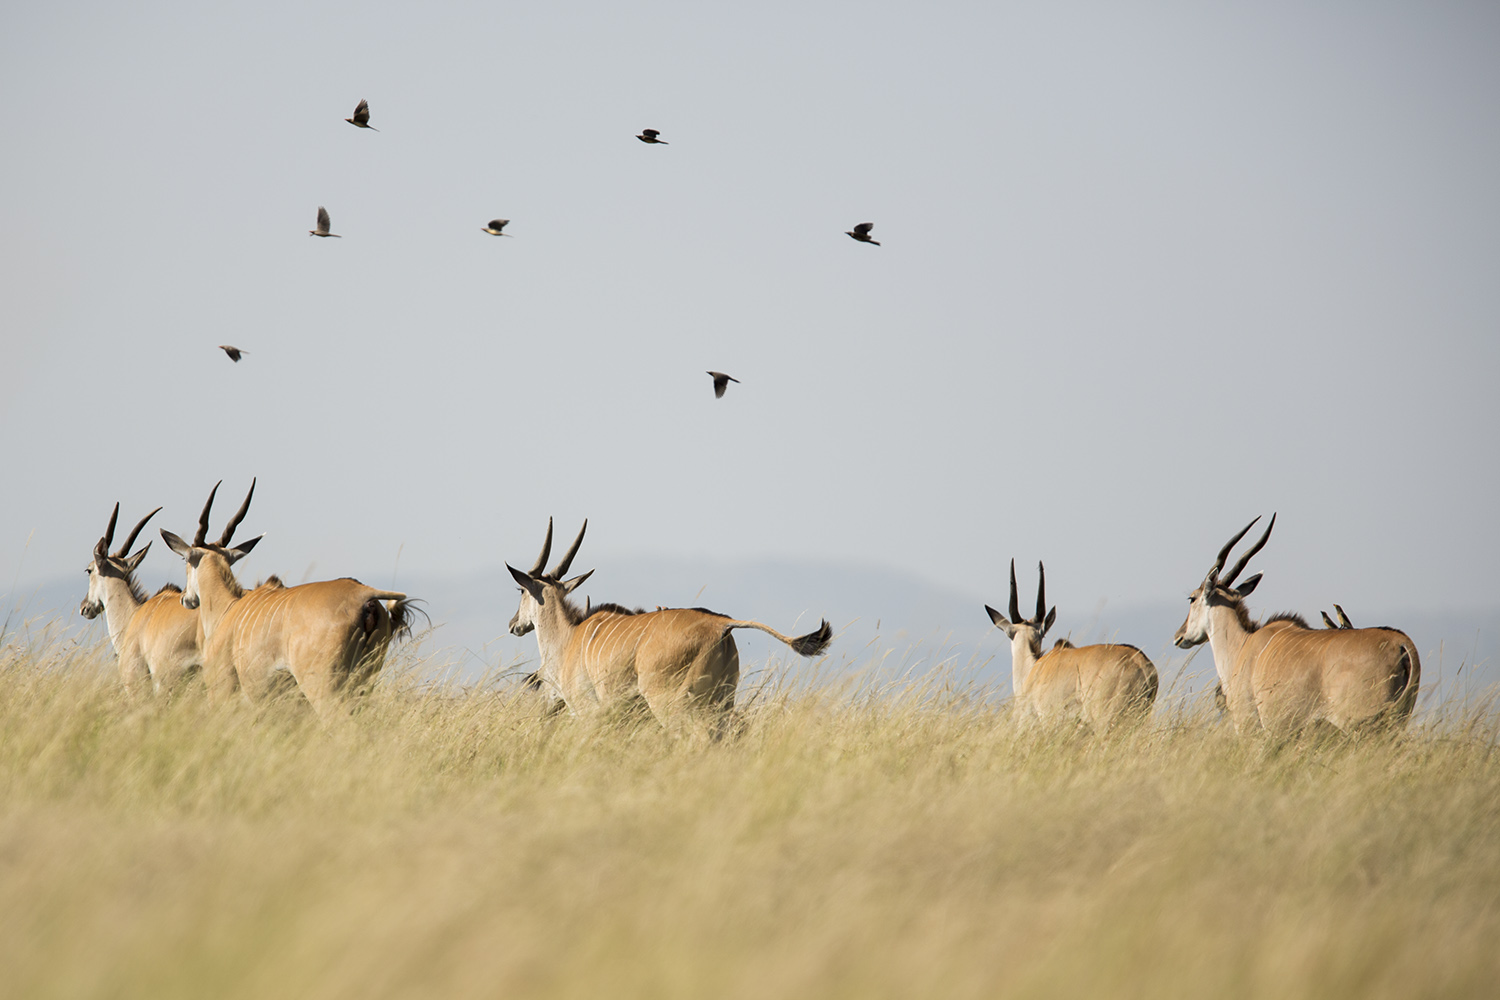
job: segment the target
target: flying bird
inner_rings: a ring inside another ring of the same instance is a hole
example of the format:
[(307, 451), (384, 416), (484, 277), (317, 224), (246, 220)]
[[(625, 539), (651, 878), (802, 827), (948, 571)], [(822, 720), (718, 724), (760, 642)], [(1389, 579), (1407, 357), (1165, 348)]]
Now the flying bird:
[(486, 227), (481, 230), (493, 236), (510, 236), (502, 231), (507, 224), (511, 221), (507, 219), (495, 219), (490, 221)]
[(331, 226), (330, 217), (325, 207), (320, 206), (317, 213), (317, 229), (309, 231), (309, 235), (321, 237), (328, 237), (341, 238), (340, 234), (334, 234), (329, 231)]
[(242, 355), (248, 352), (230, 345), (218, 345), (219, 349), (223, 350), (232, 361), (237, 363), (241, 358)]
[(369, 125), (370, 114), (367, 100), (361, 99), (356, 106), (353, 116), (344, 120), (360, 128), (381, 131)]
[(716, 398), (722, 398), (726, 391), (728, 382), (734, 381), (738, 384), (739, 380), (732, 377), (724, 373), (712, 371), (707, 371), (713, 380), (714, 392)]
[(882, 244), (870, 237), (870, 232), (873, 227), (873, 223), (865, 222), (854, 226), (852, 230), (845, 233), (857, 241), (872, 244), (878, 246)]
[(636, 136), (640, 141), (650, 144), (670, 144), (659, 139), (659, 131), (655, 129), (644, 129), (640, 135)]

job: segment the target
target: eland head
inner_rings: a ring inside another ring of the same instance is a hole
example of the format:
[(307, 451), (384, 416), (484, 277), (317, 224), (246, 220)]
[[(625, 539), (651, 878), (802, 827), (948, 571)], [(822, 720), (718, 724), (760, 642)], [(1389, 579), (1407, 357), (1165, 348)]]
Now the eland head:
[(114, 553), (110, 552), (120, 506), (116, 502), (104, 535), (95, 545), (92, 559), (85, 571), (89, 579), (87, 594), (79, 609), (82, 616), (92, 620), (104, 611), (107, 580), (118, 580), (128, 587), (138, 603), (147, 599), (134, 580), (134, 574), (150, 548), (149, 542), (133, 555), (128, 552), (141, 531), (149, 520), (163, 508), (159, 507), (145, 516), (131, 531), (121, 546)]
[(544, 569), (550, 556), (553, 534), (553, 522), (550, 518), (540, 555), (529, 572), (518, 570), (507, 563), (506, 567), (520, 588), (519, 606), (509, 625), (510, 633), (519, 637), (527, 634), (535, 628), (544, 608), (561, 605), (563, 600), (593, 574), (592, 570), (570, 579), (564, 579), (580, 547), (587, 528), (586, 518), (578, 535), (563, 557), (549, 573)]
[(1198, 588), (1189, 595), (1189, 608), (1187, 617), (1174, 636), (1174, 642), (1178, 647), (1186, 649), (1209, 641), (1211, 609), (1215, 607), (1228, 607), (1243, 610), (1243, 599), (1254, 591), (1262, 577), (1261, 573), (1253, 574), (1236, 587), (1235, 582), (1252, 557), (1265, 547), (1277, 518), (1274, 512), (1267, 528), (1259, 540), (1244, 553), (1227, 574), (1221, 575), (1230, 552), (1260, 519), (1259, 515), (1236, 534), (1221, 548), (1213, 565)]
[(195, 610), (201, 602), (199, 574), (206, 561), (214, 565), (221, 561), (220, 572), (227, 575), (228, 568), (250, 553), (264, 535), (257, 536), (236, 546), (229, 546), (234, 532), (244, 518), (253, 497), (255, 484), (254, 480), (241, 506), (229, 521), (217, 542), (209, 543), (206, 539), (211, 509), (220, 481), (211, 492), (200, 516), (198, 528), (191, 543), (162, 528), (161, 535), (171, 550), (183, 558), (187, 568), (187, 577), (181, 600), (184, 607)]

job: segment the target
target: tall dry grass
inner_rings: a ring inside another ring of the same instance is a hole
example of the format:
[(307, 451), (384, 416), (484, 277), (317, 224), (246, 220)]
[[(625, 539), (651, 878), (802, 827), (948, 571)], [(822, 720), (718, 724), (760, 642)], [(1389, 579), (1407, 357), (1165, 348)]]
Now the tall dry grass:
[(347, 723), (325, 730), (292, 698), (260, 710), (212, 707), (193, 691), (168, 703), (132, 703), (119, 691), (108, 652), (42, 645), (0, 656), (0, 994), (30, 997), (900, 997), (1401, 997), (1493, 995), (1500, 978), (1500, 781), (1496, 714), (1482, 707), (1437, 712), (1399, 738), (1272, 744), (1238, 739), (1205, 711), (1161, 710), (1148, 726), (1105, 739), (1018, 727), (1003, 706), (963, 683), (872, 687), (782, 684), (757, 692), (741, 738), (719, 744), (666, 734), (651, 721), (542, 719), (533, 702), (502, 687), (424, 687), (416, 670), (393, 671)]

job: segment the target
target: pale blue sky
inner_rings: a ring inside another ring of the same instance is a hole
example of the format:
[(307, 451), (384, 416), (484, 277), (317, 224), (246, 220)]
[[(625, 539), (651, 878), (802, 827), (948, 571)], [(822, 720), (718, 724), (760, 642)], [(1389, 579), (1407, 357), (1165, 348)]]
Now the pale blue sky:
[[(129, 520), (162, 503), (158, 524), (185, 533), (215, 479), (233, 506), (254, 474), (261, 485), (243, 534), (269, 533), (244, 572), (391, 580), (529, 563), (550, 513), (564, 533), (591, 518), (584, 568), (643, 555), (874, 563), (1003, 602), (1006, 561), (1048, 561), (1054, 599), (1075, 606), (1174, 598), (1197, 584), (1219, 544), (1256, 513), (1281, 511), (1260, 594), (1275, 607), (1432, 608), (1499, 604), (1496, 433), (1500, 418), (1500, 7), (1490, 3), (980, 4), (303, 4), (13, 4), (0, 18), (0, 83), (7, 98), (0, 175), (0, 409), (8, 444), (0, 506), (0, 588), (79, 575), (115, 499)], [(150, 586), (182, 574), (159, 541), (142, 571)], [(325, 204), (341, 241), (305, 236)], [(379, 135), (343, 123), (365, 97)], [(874, 221), (878, 249), (842, 235), (858, 221)], [(705, 368), (743, 380), (715, 402)], [(512, 240), (478, 232), (494, 216), (511, 218)], [(656, 127), (671, 146), (644, 146), (631, 136)], [(511, 585), (499, 582), (497, 618), (511, 614)], [(215, 344), (251, 352), (232, 366)]]

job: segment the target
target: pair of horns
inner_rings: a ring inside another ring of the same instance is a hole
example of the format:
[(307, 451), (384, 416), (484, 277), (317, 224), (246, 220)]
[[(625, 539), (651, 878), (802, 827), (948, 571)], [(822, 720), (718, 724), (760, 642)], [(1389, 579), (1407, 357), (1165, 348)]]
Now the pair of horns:
[(1226, 576), (1220, 579), (1218, 575), (1223, 568), (1231, 550), (1250, 530), (1260, 519), (1259, 515), (1225, 544), (1218, 554), (1216, 561), (1207, 578), (1210, 583), (1227, 589), (1232, 587), (1233, 583), (1246, 566), (1249, 560), (1263, 548), (1267, 542), (1275, 523), (1276, 515), (1274, 512), (1265, 532), (1255, 544), (1243, 554)]
[[(132, 530), (119, 549), (112, 554), (113, 558), (121, 559), (125, 558), (143, 528), (163, 507), (159, 506), (144, 517)], [(101, 540), (99, 548), (107, 553), (109, 547), (112, 542), (119, 512), (119, 503), (117, 502), (110, 517), (105, 535)]]
[[(1011, 622), (1017, 624), (1023, 621), (1019, 608), (1018, 593), (1014, 558), (1010, 565), (1010, 590), (1009, 609)], [(1032, 623), (1039, 623), (1044, 619), (1046, 611), (1045, 592), (1045, 575), (1043, 563), (1039, 561), (1039, 583), (1036, 602), (1036, 611)]]
[[(217, 543), (221, 547), (227, 547), (235, 531), (247, 513), (255, 488), (256, 480), (252, 478), (252, 485), (239, 509), (230, 520)], [(208, 529), (210, 512), (218, 488), (222, 483), (222, 479), (213, 488), (200, 516), (198, 529), (192, 543), (194, 547), (200, 547), (204, 545)]]
[(568, 571), (580, 547), (587, 528), (587, 519), (585, 519), (576, 539), (556, 567), (549, 574), (544, 574), (544, 567), (550, 555), (553, 536), (553, 520), (549, 517), (548, 527), (541, 552), (530, 572), (531, 577), (540, 577), (544, 575), (559, 581)]

